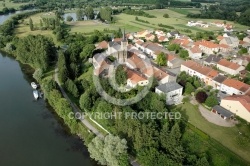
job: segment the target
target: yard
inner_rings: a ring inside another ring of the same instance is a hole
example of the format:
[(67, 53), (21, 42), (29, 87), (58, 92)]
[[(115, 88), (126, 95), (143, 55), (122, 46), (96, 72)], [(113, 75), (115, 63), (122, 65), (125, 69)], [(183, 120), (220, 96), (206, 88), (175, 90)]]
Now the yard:
[(186, 112), (182, 112), (188, 116), (188, 122), (196, 128), (199, 129), (210, 136), (210, 137), (214, 139), (220, 143), (245, 160), (249, 162), (250, 162), (250, 152), (249, 147), (250, 149), (250, 143), (248, 138), (250, 137), (250, 128), (249, 124), (248, 126), (244, 124), (240, 124), (234, 127), (229, 128), (225, 127), (221, 127), (216, 125), (209, 122), (204, 118), (203, 118), (201, 114), (198, 110), (197, 106), (195, 106), (189, 103), (184, 103), (186, 104), (180, 105), (183, 109)]

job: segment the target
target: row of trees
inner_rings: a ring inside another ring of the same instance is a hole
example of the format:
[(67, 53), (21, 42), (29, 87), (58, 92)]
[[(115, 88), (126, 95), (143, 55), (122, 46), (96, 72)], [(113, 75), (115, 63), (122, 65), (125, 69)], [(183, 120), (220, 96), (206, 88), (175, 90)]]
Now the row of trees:
[(34, 35), (30, 35), (28, 36), (20, 39), (16, 41), (15, 45), (16, 49), (15, 53), (17, 57), (21, 62), (31, 64), (33, 67), (42, 69), (45, 72), (55, 59), (56, 55), (56, 49), (52, 39), (50, 39), (41, 35), (33, 36)]
[[(201, 13), (196, 14), (190, 13), (186, 16), (192, 18), (197, 18), (216, 19), (220, 19), (224, 20), (235, 21), (241, 24), (249, 26), (250, 24), (249, 18), (250, 14), (250, 8), (249, 10), (250, 4), (250, 2), (248, 1), (241, 1), (237, 2), (237, 6), (236, 4), (230, 1), (224, 1), (219, 4), (221, 5), (210, 5), (209, 7), (205, 6)], [(237, 12), (241, 12), (241, 13), (238, 17)]]

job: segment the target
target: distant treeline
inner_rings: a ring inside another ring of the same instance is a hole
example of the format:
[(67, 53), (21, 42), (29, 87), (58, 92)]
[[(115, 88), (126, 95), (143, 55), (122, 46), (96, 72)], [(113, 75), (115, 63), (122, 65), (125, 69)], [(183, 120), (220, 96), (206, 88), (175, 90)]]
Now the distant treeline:
[(217, 0), (191, 0), (191, 2), (195, 2), (204, 3), (214, 3), (219, 1)]
[[(201, 12), (197, 14), (188, 13), (187, 17), (192, 18), (196, 18), (215, 19), (220, 19), (224, 20), (235, 21), (241, 24), (245, 25), (250, 26), (250, 1), (240, 0), (238, 0), (236, 6), (235, 2), (227, 1), (224, 2), (219, 5), (210, 5), (209, 7), (205, 6)], [(240, 12), (240, 15), (237, 14), (237, 12)]]
[(171, 29), (176, 29), (174, 27), (160, 23), (161, 24), (158, 24), (159, 27)]
[[(16, 9), (15, 8), (11, 8), (5, 7), (1, 10), (0, 11), (0, 15), (3, 15), (16, 12)], [(29, 9), (34, 8), (34, 5), (30, 4), (25, 4), (27, 5), (21, 5), (19, 8), (19, 10), (25, 10)]]
[(156, 16), (152, 15), (149, 14), (141, 10), (125, 9), (127, 10), (122, 11), (125, 13), (130, 15), (141, 16), (147, 17), (150, 18), (156, 18)]

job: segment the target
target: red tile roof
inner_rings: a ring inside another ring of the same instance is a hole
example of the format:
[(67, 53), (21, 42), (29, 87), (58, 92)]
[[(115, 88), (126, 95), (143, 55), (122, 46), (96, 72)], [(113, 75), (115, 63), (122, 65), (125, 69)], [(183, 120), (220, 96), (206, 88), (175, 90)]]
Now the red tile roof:
[(237, 101), (241, 103), (249, 112), (250, 114), (250, 96), (246, 95), (232, 95), (234, 96), (229, 96), (222, 99), (223, 100), (228, 100)]
[(202, 53), (202, 52), (199, 47), (200, 46), (195, 46), (193, 47), (189, 50), (193, 53)]
[(208, 77), (212, 78), (218, 75), (219, 73), (215, 70), (209, 67), (205, 66), (202, 65), (196, 62), (190, 60), (185, 62), (181, 65), (183, 65), (199, 73)]
[(220, 65), (231, 69), (236, 70), (241, 66), (237, 64), (229, 61), (225, 59), (221, 59), (218, 63)]
[(167, 57), (167, 61), (171, 61), (176, 58), (174, 55), (168, 54)]
[(103, 41), (99, 43), (96, 48), (99, 49), (104, 49), (108, 48), (108, 42), (107, 41)]
[(195, 45), (201, 45), (208, 48), (218, 48), (219, 46), (219, 45), (210, 41), (202, 40), (203, 41), (199, 41), (195, 42)]
[(233, 88), (238, 90), (242, 92), (247, 92), (250, 87), (250, 85), (248, 85), (240, 81), (233, 79), (227, 78), (229, 79), (227, 79), (221, 83), (229, 87), (233, 87)]
[(219, 41), (223, 39), (224, 37), (220, 35), (217, 37), (217, 41), (218, 39)]
[(126, 70), (127, 72), (127, 78), (134, 84), (136, 84), (141, 81), (146, 81), (147, 79), (142, 75), (137, 72), (127, 68)]

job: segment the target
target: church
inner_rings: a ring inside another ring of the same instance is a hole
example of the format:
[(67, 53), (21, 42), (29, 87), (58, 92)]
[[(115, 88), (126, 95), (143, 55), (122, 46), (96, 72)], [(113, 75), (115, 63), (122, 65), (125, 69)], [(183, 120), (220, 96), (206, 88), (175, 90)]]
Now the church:
[(107, 56), (112, 56), (116, 58), (118, 63), (121, 64), (125, 64), (127, 60), (128, 56), (128, 41), (126, 37), (125, 36), (125, 30), (123, 33), (123, 38), (121, 40), (119, 39), (114, 40), (113, 38), (108, 44), (108, 49), (106, 53), (107, 53)]

